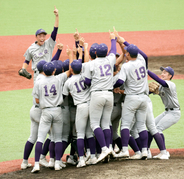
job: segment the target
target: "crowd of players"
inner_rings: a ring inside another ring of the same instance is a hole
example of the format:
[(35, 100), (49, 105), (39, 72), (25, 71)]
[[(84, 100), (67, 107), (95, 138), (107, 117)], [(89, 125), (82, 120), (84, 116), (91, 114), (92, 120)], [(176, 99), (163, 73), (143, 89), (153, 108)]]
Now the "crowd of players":
[[(159, 154), (153, 158), (162, 159), (169, 159), (169, 154), (166, 150), (164, 136), (162, 131), (166, 129), (178, 121), (180, 117), (180, 107), (178, 103), (176, 90), (174, 84), (171, 80), (174, 74), (174, 70), (171, 67), (161, 68), (162, 73), (160, 78), (152, 72), (148, 70), (148, 57), (136, 45), (130, 44), (122, 37), (118, 33), (114, 27), (114, 32), (109, 32), (111, 48), (108, 52), (107, 44), (100, 44), (94, 43), (88, 50), (88, 43), (86, 43), (84, 38), (80, 36), (77, 30), (74, 34), (75, 46), (72, 50), (67, 46), (67, 51), (68, 59), (62, 62), (59, 59), (64, 46), (60, 42), (57, 44), (58, 50), (53, 58), (51, 56), (55, 43), (59, 21), (58, 11), (55, 7), (54, 13), (56, 17), (54, 29), (50, 38), (46, 40), (46, 33), (43, 29), (39, 29), (36, 33), (36, 37), (37, 41), (30, 46), (25, 54), (25, 61), (22, 67), (26, 69), (32, 59), (32, 68), (34, 72), (33, 105), (30, 111), (31, 125), (31, 134), (25, 146), (23, 161), (20, 168), (25, 169), (31, 166), (28, 162), (29, 156), (35, 143), (35, 163), (32, 172), (37, 173), (40, 169), (40, 164), (46, 167), (53, 168), (60, 170), (67, 165), (61, 159), (66, 149), (70, 143), (70, 155), (68, 155), (66, 163), (75, 165), (79, 168), (88, 165), (93, 165), (102, 162), (109, 162), (110, 159), (120, 158), (131, 159), (143, 159), (152, 158), (150, 148), (152, 139), (154, 138), (160, 150)], [(159, 94), (165, 106), (165, 111), (154, 120), (151, 101), (149, 97), (148, 75), (160, 84), (159, 90)], [(135, 153), (133, 156), (129, 157), (128, 145), (132, 148)], [(117, 53), (116, 46), (118, 44), (122, 50), (121, 54)], [(48, 163), (45, 157), (49, 151), (50, 159)], [(119, 124), (121, 137), (118, 134)], [(46, 140), (47, 134), (50, 135)]]

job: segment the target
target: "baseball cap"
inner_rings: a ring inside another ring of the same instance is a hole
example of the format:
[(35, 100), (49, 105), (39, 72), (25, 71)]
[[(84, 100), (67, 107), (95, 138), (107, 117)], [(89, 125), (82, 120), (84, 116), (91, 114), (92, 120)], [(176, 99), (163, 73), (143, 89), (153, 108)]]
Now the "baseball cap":
[(72, 67), (73, 71), (78, 72), (80, 72), (82, 67), (82, 63), (78, 60), (74, 60), (71, 64), (71, 69)]
[(38, 71), (41, 72), (43, 71), (43, 67), (45, 63), (48, 63), (44, 60), (42, 60), (38, 62), (37, 67)]
[(63, 63), (63, 67), (64, 71), (70, 70), (69, 69), (69, 59), (66, 59)]
[(133, 44), (130, 44), (130, 45), (123, 48), (132, 55), (135, 56), (138, 54), (138, 50), (139, 50), (137, 46)]
[(89, 52), (92, 59), (95, 59), (96, 57), (96, 50), (98, 46), (98, 43), (95, 43), (91, 45)]
[(51, 62), (54, 64), (54, 65), (56, 69), (55, 74), (56, 75), (60, 74), (61, 73), (62, 73), (63, 64), (62, 66), (63, 62), (59, 60), (55, 60)]
[(97, 56), (100, 57), (105, 57), (107, 55), (108, 49), (107, 45), (103, 43), (102, 43), (98, 45), (96, 51)]
[(44, 64), (43, 69), (44, 73), (48, 76), (52, 75), (53, 71), (54, 71), (55, 67), (54, 63), (50, 62), (48, 62)]
[(165, 70), (166, 71), (171, 75), (172, 75), (173, 78), (174, 74), (174, 70), (169, 66), (167, 67), (163, 68), (165, 67), (160, 67), (161, 72), (162, 71)]
[(46, 31), (42, 29), (38, 29), (35, 34), (36, 36), (42, 33), (46, 35), (47, 35)]

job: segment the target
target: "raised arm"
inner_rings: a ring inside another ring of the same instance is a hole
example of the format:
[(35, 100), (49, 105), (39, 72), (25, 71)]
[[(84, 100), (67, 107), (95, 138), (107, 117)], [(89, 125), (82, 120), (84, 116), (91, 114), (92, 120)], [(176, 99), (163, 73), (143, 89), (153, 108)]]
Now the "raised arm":
[(59, 58), (63, 48), (63, 44), (61, 43), (60, 42), (58, 38), (58, 42), (57, 47), (58, 49), (56, 53), (52, 59), (51, 61), (58, 60), (59, 60)]
[(56, 9), (55, 5), (54, 8), (55, 6), (54, 12), (55, 16), (55, 20), (54, 29), (51, 34), (51, 38), (53, 39), (54, 42), (56, 39), (57, 34), (59, 23), (59, 18), (58, 9)]
[(68, 78), (71, 74), (71, 65), (70, 65), (73, 61), (73, 56), (72, 51), (67, 45), (67, 50), (66, 51), (69, 58), (69, 70), (65, 72), (67, 75)]
[(161, 79), (154, 73), (149, 70), (148, 71), (148, 75), (153, 79), (163, 86), (164, 87), (168, 87), (168, 85), (165, 81)]
[(115, 35), (112, 31), (111, 33), (109, 29), (109, 33), (111, 41), (111, 47), (110, 52), (114, 54), (115, 55), (116, 55), (117, 49), (116, 48), (116, 44)]

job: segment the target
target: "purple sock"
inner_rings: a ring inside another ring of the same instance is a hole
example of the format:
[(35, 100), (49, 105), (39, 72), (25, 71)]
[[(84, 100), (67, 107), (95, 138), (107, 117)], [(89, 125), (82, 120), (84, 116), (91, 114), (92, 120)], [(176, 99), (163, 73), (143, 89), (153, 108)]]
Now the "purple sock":
[(42, 147), (43, 143), (39, 142), (36, 143), (35, 152), (35, 162), (39, 162), (40, 156), (42, 151)]
[(46, 156), (49, 150), (49, 145), (51, 140), (49, 139), (47, 139), (44, 144), (42, 151), (42, 155), (45, 155)]
[(130, 129), (124, 129), (122, 130), (121, 131), (121, 135), (122, 147), (128, 147), (129, 135), (130, 135), (129, 130)]
[(148, 148), (150, 148), (152, 140), (153, 140), (153, 136), (149, 133), (151, 132), (148, 132)]
[(49, 147), (50, 158), (54, 158), (55, 156), (55, 143), (52, 141), (51, 140)]
[(122, 145), (121, 138), (119, 136), (115, 141), (115, 142), (120, 150), (122, 150)]
[(164, 146), (165, 150), (166, 149), (165, 142), (165, 138), (163, 134), (164, 133), (160, 133), (161, 136), (163, 140)]
[(77, 139), (77, 146), (79, 157), (80, 157), (84, 155), (84, 139)]
[(138, 146), (140, 151), (142, 151), (142, 143), (140, 137), (139, 137), (136, 139), (135, 140)]
[(114, 143), (113, 142), (113, 130), (111, 125), (110, 127), (111, 135), (110, 144)]
[(27, 141), (25, 145), (24, 152), (24, 156), (22, 157), (26, 160), (28, 160), (28, 159), (33, 148), (34, 144), (30, 143), (32, 142)]
[(139, 148), (135, 140), (131, 135), (129, 139), (129, 144), (130, 146), (133, 150), (135, 152), (139, 151)]
[(109, 148), (110, 143), (111, 139), (111, 130), (110, 129), (107, 129), (103, 130), (103, 131), (106, 143), (106, 146)]
[(166, 149), (162, 138), (160, 134), (158, 133), (157, 133), (154, 135), (153, 136), (156, 142), (158, 147), (159, 147), (160, 150), (165, 150)]
[(101, 148), (106, 146), (106, 142), (105, 139), (104, 134), (101, 128), (96, 128), (94, 131), (95, 136), (98, 141), (99, 144)]
[(65, 141), (62, 141), (61, 156), (62, 158), (63, 156), (63, 155), (68, 145), (69, 144)]
[(96, 141), (96, 148), (97, 154), (100, 154), (101, 152), (101, 148), (97, 140)]
[(148, 134), (147, 130), (145, 130), (139, 133), (139, 135), (141, 140), (142, 148), (147, 148), (148, 144)]
[(55, 145), (55, 156), (56, 160), (60, 160), (61, 158), (61, 154), (62, 142), (56, 142)]
[(95, 154), (95, 150), (96, 144), (94, 137), (90, 137), (92, 138), (88, 138), (86, 143), (88, 143), (90, 149), (90, 153), (93, 154)]

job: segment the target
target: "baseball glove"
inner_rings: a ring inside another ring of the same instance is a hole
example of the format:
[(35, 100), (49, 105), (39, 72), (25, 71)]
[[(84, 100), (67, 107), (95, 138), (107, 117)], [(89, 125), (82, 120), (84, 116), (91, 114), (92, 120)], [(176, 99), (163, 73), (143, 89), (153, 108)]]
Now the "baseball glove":
[(155, 93), (155, 94), (159, 94), (159, 84), (153, 81), (154, 82), (150, 82), (149, 85), (149, 91)]
[(23, 68), (18, 71), (19, 75), (27, 78), (27, 79), (31, 79), (32, 77), (32, 76), (29, 72), (28, 73), (26, 69)]

